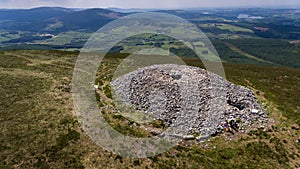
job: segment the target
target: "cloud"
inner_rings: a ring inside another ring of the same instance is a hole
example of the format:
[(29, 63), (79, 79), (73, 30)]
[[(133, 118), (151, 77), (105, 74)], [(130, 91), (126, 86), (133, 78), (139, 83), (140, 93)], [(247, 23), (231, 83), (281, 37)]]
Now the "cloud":
[(287, 0), (283, 1), (273, 0), (250, 0), (252, 1), (246, 0), (0, 0), (0, 4), (1, 8), (30, 8), (42, 6), (58, 6), (74, 8), (86, 8), (107, 7), (130, 8), (190, 8), (213, 7), (264, 7), (268, 6), (273, 7), (279, 7), (281, 6), (288, 7), (286, 6), (295, 7), (297, 6), (300, 7), (300, 0)]

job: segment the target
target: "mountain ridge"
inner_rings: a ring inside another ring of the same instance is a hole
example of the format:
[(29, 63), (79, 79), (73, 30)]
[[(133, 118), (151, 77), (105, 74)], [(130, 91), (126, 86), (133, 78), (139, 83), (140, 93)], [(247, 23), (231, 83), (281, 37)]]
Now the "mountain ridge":
[[(122, 13), (106, 9), (100, 8), (95, 8), (80, 10), (79, 11), (67, 8), (53, 7), (38, 7), (40, 8), (26, 9), (18, 9), (4, 10), (0, 10), (0, 22), (2, 22), (0, 29), (15, 31), (28, 31), (41, 32), (41, 30), (45, 30), (50, 33), (61, 31), (72, 30), (70, 31), (79, 30), (95, 31), (100, 27), (113, 20), (126, 15)], [(53, 24), (54, 28), (56, 23), (63, 24), (53, 29), (46, 29), (48, 25), (52, 26)], [(94, 22), (98, 20), (100, 22)]]

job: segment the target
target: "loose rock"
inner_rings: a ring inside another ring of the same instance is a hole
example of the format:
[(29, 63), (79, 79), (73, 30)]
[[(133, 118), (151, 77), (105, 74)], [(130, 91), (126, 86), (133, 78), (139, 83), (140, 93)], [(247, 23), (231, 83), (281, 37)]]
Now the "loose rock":
[[(167, 127), (176, 127), (177, 131), (180, 136), (185, 135), (199, 134), (206, 137), (218, 132), (218, 126), (223, 122), (230, 118), (234, 118), (239, 120), (239, 124), (241, 128), (255, 126), (266, 126), (269, 121), (267, 112), (259, 105), (255, 96), (251, 90), (245, 87), (236, 85), (215, 74), (199, 68), (181, 65), (170, 65), (155, 65), (138, 69), (115, 80), (111, 84), (116, 92), (117, 96), (121, 99), (123, 103), (134, 107), (138, 110), (146, 112), (153, 112), (154, 118), (162, 120)], [(197, 137), (201, 141), (204, 137)]]

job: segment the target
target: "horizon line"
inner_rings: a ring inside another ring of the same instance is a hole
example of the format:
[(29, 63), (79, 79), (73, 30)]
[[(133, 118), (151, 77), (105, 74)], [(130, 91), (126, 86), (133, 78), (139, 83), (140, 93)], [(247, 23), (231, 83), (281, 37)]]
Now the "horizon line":
[(82, 7), (84, 8), (78, 7), (73, 7), (55, 6), (36, 6), (38, 7), (20, 8), (0, 8), (0, 9), (15, 10), (19, 10), (17, 9), (23, 10), (21, 9), (26, 9), (31, 10), (29, 9), (46, 8), (56, 8), (75, 9), (98, 9), (109, 9), (116, 8), (114, 9), (132, 10), (188, 10), (207, 9), (249, 9), (253, 8), (270, 9), (270, 8), (275, 9), (300, 9), (300, 6), (259, 6), (261, 7), (255, 6), (235, 6), (221, 7), (223, 6), (215, 7), (193, 7), (175, 8), (133, 8), (129, 8), (111, 7)]

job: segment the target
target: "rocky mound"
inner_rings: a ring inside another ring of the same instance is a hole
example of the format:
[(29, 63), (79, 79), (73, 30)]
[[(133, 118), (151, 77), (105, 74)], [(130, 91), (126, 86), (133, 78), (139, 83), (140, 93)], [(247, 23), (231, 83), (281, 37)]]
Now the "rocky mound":
[(240, 126), (265, 125), (269, 122), (267, 112), (262, 109), (252, 91), (244, 87), (235, 85), (217, 75), (199, 68), (181, 65), (173, 65), (155, 65), (142, 68), (118, 78), (111, 83), (117, 95), (125, 104), (133, 106), (137, 109), (142, 111), (146, 114), (151, 112), (156, 119), (160, 119), (168, 126), (178, 126), (180, 134), (192, 134), (211, 135), (217, 132), (220, 124), (230, 118), (238, 119)]

